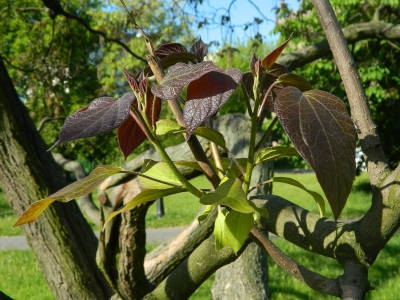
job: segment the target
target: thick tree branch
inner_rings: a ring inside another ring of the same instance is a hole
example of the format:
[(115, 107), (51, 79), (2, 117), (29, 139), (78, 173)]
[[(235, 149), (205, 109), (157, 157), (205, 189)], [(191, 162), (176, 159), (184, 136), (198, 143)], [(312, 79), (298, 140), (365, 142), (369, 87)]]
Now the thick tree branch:
[[(347, 42), (351, 44), (362, 40), (375, 38), (384, 40), (395, 41), (400, 41), (400, 24), (393, 24), (380, 21), (369, 21), (371, 22), (353, 24), (343, 28), (343, 33)], [(325, 56), (331, 53), (327, 39), (313, 45), (305, 47), (297, 51), (281, 56), (277, 62), (287, 67), (289, 71), (299, 68), (307, 64)]]

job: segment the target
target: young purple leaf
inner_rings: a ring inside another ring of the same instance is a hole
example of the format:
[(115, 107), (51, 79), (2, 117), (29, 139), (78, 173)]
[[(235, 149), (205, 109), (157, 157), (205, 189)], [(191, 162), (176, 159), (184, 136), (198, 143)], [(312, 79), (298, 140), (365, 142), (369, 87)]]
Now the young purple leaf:
[(90, 104), (76, 112), (67, 118), (59, 134), (59, 140), (47, 151), (49, 151), (60, 144), (65, 142), (77, 139), (95, 136), (111, 131), (121, 125), (127, 118), (129, 114), (131, 104), (135, 97), (132, 92), (124, 94), (121, 98), (104, 97), (93, 100)]
[(170, 55), (170, 54), (177, 53), (183, 53), (187, 52), (187, 50), (182, 44), (178, 43), (169, 43), (161, 45), (156, 51), (155, 49), (154, 53), (158, 58), (163, 59)]
[(172, 99), (176, 98), (181, 92), (184, 86), (193, 81), (199, 78), (205, 74), (212, 71), (217, 71), (224, 70), (214, 65), (211, 61), (207, 61), (194, 65), (189, 65), (182, 63), (177, 63), (166, 75), (160, 84), (152, 87), (152, 93), (158, 97), (165, 100)]
[(352, 119), (347, 113), (344, 103), (338, 98), (327, 92), (312, 90), (303, 93), (295, 87), (284, 87), (274, 102), (276, 113), (283, 127), (299, 153), (313, 169), (330, 205), (336, 220), (344, 207), (352, 185), (355, 172), (355, 162), (354, 158), (356, 135)]
[(242, 76), (241, 72), (237, 69), (233, 69), (225, 70), (221, 69), (218, 71), (209, 72), (189, 84), (187, 92), (187, 100), (183, 111), (185, 125), (188, 132), (188, 139), (194, 130), (198, 127), (208, 118), (215, 114), (228, 99), (232, 94), (241, 80)]
[(201, 38), (193, 44), (191, 45), (190, 50), (191, 53), (195, 54), (198, 62), (203, 62), (204, 58), (207, 54), (209, 45), (204, 43)]
[(260, 73), (262, 66), (261, 67), (261, 62), (257, 57), (253, 51), (250, 61), (250, 68), (251, 72), (254, 77), (260, 74)]
[(278, 47), (265, 57), (262, 61), (262, 67), (269, 69), (275, 62), (279, 57), (285, 48), (287, 44), (290, 40), (292, 36), (292, 34), (291, 34), (288, 40), (286, 40), (283, 44)]

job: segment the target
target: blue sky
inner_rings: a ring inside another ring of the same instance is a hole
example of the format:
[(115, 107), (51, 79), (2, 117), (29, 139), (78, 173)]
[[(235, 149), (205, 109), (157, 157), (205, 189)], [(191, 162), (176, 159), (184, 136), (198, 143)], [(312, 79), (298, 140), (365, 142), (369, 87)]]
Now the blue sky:
[[(237, 38), (244, 39), (248, 36), (254, 36), (254, 32), (259, 31), (267, 41), (276, 41), (279, 37), (279, 35), (272, 35), (270, 34), (275, 24), (275, 17), (273, 8), (280, 4), (280, 0), (235, 0), (231, 6), (230, 13), (233, 24), (238, 25), (247, 23), (253, 21), (255, 16), (256, 17), (263, 20), (262, 24), (256, 25), (258, 28), (250, 26), (246, 33), (240, 28), (236, 28), (234, 37), (225, 29), (220, 26), (208, 26), (207, 29), (201, 29), (194, 28), (196, 33), (202, 37), (203, 41), (208, 42), (215, 40), (220, 41), (224, 40), (229, 43), (233, 38), (233, 43)], [(214, 17), (216, 21), (220, 21), (222, 14), (226, 14), (226, 9), (233, 0), (224, 0), (210, 1), (203, 1), (203, 4), (197, 8), (203, 12), (208, 13), (208, 19), (212, 20), (212, 14), (217, 7), (218, 15)], [(288, 3), (289, 7), (296, 10), (299, 6), (299, 0), (287, 0), (284, 2)], [(254, 7), (258, 7), (259, 11)]]

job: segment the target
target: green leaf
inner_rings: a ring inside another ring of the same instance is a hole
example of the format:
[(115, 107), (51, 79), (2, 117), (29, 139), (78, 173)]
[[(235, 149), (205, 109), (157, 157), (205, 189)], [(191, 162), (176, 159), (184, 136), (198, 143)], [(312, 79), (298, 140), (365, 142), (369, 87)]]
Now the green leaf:
[(290, 86), (282, 89), (274, 103), (274, 107), (278, 118), (293, 144), (300, 154), (313, 169), (329, 203), (335, 218), (338, 218), (345, 205), (352, 186), (355, 173), (355, 156), (356, 135), (354, 123), (348, 114), (345, 105), (340, 99), (329, 93), (323, 91), (313, 90), (304, 93), (295, 87)]
[(170, 132), (175, 132), (184, 129), (184, 127), (173, 121), (164, 119), (156, 122), (156, 134), (159, 135), (164, 135)]
[(212, 205), (207, 205), (204, 210), (202, 214), (198, 217), (198, 221), (199, 223), (203, 221), (207, 218), (213, 207)]
[(227, 213), (228, 213), (226, 209), (222, 209), (218, 206), (218, 214), (216, 220), (215, 219), (214, 230), (215, 242), (216, 250), (220, 250), (221, 249), (225, 246), (227, 242), (225, 236), (225, 220)]
[(200, 203), (207, 205), (223, 205), (228, 206), (234, 210), (248, 214), (254, 213), (256, 211), (253, 207), (249, 202), (242, 188), (242, 182), (238, 179), (229, 179), (223, 183), (216, 189), (214, 193), (209, 193), (204, 196), (200, 199)]
[(274, 177), (271, 179), (274, 183), (275, 182), (285, 183), (299, 188), (305, 191), (311, 195), (313, 197), (317, 204), (319, 209), (320, 215), (321, 219), (325, 213), (325, 203), (323, 197), (318, 193), (314, 191), (309, 190), (302, 185), (302, 184), (294, 179), (286, 177)]
[(297, 151), (294, 147), (288, 147), (278, 146), (276, 147), (270, 147), (262, 149), (261, 149), (257, 155), (256, 162), (256, 164), (262, 162), (266, 161), (279, 159), (281, 158), (295, 156), (299, 156), (298, 152)]
[(277, 82), (279, 82), (284, 86), (293, 86), (299, 89), (300, 91), (305, 92), (313, 89), (308, 80), (298, 75), (289, 73), (287, 74), (281, 75), (277, 80)]
[(219, 132), (210, 128), (204, 127), (199, 127), (194, 130), (193, 134), (200, 136), (207, 139), (212, 142), (213, 142), (224, 149), (224, 150), (228, 151), (228, 149), (226, 147), (226, 143), (223, 135)]
[(260, 208), (255, 205), (254, 202), (250, 201), (249, 202), (249, 203), (252, 207), (253, 205), (254, 210), (263, 217), (267, 219), (269, 219), (269, 215), (268, 212), (266, 208), (262, 208), (262, 207)]
[(253, 214), (246, 214), (235, 211), (230, 211), (225, 219), (225, 237), (228, 243), (236, 254), (241, 248), (246, 240), (251, 229), (253, 225)]
[(29, 206), (27, 210), (25, 210), (15, 223), (13, 226), (16, 226), (24, 224), (35, 221), (40, 214), (53, 202), (57, 200), (61, 202), (66, 202), (80, 197), (91, 193), (99, 186), (101, 182), (105, 180), (106, 178), (123, 170), (121, 167), (116, 167), (104, 165), (98, 167), (91, 172), (88, 176), (73, 183), (67, 186), (53, 194), (44, 199), (35, 202)]
[(129, 211), (131, 209), (141, 204), (160, 198), (179, 193), (186, 192), (187, 190), (183, 188), (170, 188), (168, 189), (147, 189), (143, 191), (137, 195), (131, 200), (121, 209), (110, 214), (106, 222), (103, 227), (103, 231), (108, 222), (117, 215), (123, 212)]
[[(179, 186), (182, 184), (165, 162), (157, 162), (150, 160), (146, 161), (141, 170), (141, 173), (153, 178)], [(151, 180), (143, 177), (139, 177), (139, 181), (144, 189), (168, 189), (172, 187), (166, 184)]]

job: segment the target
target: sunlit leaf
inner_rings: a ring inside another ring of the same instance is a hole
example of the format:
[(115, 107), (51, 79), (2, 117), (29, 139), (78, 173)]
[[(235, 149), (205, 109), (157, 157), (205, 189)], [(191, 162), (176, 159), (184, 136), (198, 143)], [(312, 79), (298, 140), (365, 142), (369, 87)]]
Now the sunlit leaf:
[(290, 40), (292, 36), (292, 33), (288, 40), (286, 40), (283, 44), (278, 47), (265, 57), (262, 61), (262, 67), (269, 69), (275, 62), (279, 57), (285, 48), (287, 44)]
[(242, 182), (237, 178), (235, 179), (229, 179), (223, 183), (216, 189), (214, 193), (209, 193), (204, 196), (200, 199), (200, 203), (206, 205), (221, 205), (228, 206), (234, 210), (249, 214), (255, 212), (253, 207), (249, 202), (242, 188)]
[(169, 55), (173, 53), (187, 52), (187, 50), (182, 44), (178, 43), (168, 43), (162, 45), (157, 49), (154, 52), (154, 53), (158, 58), (163, 59), (167, 57)]
[(252, 207), (253, 205), (254, 210), (263, 217), (267, 219), (269, 218), (269, 214), (266, 208), (261, 207), (257, 207), (252, 201), (249, 201), (249, 203)]
[(178, 131), (184, 129), (184, 127), (183, 127), (177, 123), (171, 120), (164, 119), (162, 120), (157, 121), (156, 126), (156, 134), (159, 135), (164, 135), (170, 132), (173, 132)]
[[(195, 63), (197, 62), (196, 55), (192, 53), (187, 53), (181, 52), (179, 53), (172, 53), (160, 61), (161, 67), (165, 70), (172, 66), (173, 66), (178, 63), (186, 63), (190, 62)], [(144, 68), (143, 72), (146, 76), (150, 77), (154, 75), (150, 67), (148, 66)]]
[(218, 206), (218, 214), (216, 220), (215, 219), (214, 230), (215, 242), (216, 250), (220, 250), (221, 249), (225, 246), (227, 242), (225, 236), (225, 219), (228, 212), (224, 209), (219, 208)]
[(295, 87), (286, 87), (279, 94), (275, 102), (275, 111), (281, 123), (300, 155), (305, 159), (315, 172), (318, 180), (325, 194), (336, 220), (344, 207), (352, 185), (355, 172), (355, 161), (354, 157), (356, 136), (353, 121), (347, 113), (345, 105), (341, 100), (329, 93), (315, 90), (309, 91), (303, 93)]
[(229, 212), (225, 219), (225, 237), (228, 243), (236, 254), (241, 248), (245, 242), (251, 229), (253, 225), (253, 215), (249, 214), (241, 213), (233, 210)]
[(295, 148), (291, 147), (288, 147), (278, 146), (276, 147), (270, 147), (262, 149), (258, 152), (256, 160), (256, 164), (260, 163), (265, 161), (274, 160), (286, 157), (299, 156), (299, 155)]
[(116, 98), (104, 97), (96, 99), (87, 106), (79, 110), (67, 118), (59, 134), (59, 140), (48, 150), (50, 150), (62, 143), (80, 138), (90, 137), (99, 135), (105, 133), (114, 129), (121, 125), (129, 116), (130, 107), (135, 97), (133, 93), (130, 92), (125, 94), (119, 99)]
[(304, 78), (300, 76), (295, 74), (288, 73), (283, 75), (282, 75), (276, 80), (279, 82), (284, 86), (292, 86), (297, 87), (300, 91), (305, 92), (311, 90), (312, 90), (312, 86), (310, 85), (309, 81)]
[(199, 223), (205, 220), (208, 216), (212, 210), (213, 206), (211, 205), (207, 205), (204, 210), (202, 214), (197, 218)]
[(75, 182), (52, 194), (46, 198), (33, 203), (22, 214), (18, 219), (13, 226), (16, 226), (35, 221), (40, 214), (53, 202), (57, 200), (62, 202), (66, 202), (75, 199), (93, 192), (100, 184), (103, 180), (112, 175), (118, 173), (123, 169), (119, 167), (107, 166), (100, 166), (95, 169), (86, 177)]
[[(181, 186), (181, 183), (165, 162), (157, 162), (150, 160), (146, 161), (141, 170), (141, 173), (152, 178), (158, 179), (158, 180), (169, 183), (176, 186)], [(139, 177), (139, 180), (143, 188), (148, 189), (167, 189), (171, 188), (171, 185), (166, 184), (151, 180), (143, 177)]]
[(241, 72), (237, 69), (230, 69), (228, 70), (220, 69), (217, 71), (212, 71), (205, 74), (201, 77), (191, 82), (188, 87), (187, 94), (187, 100), (184, 107), (184, 120), (186, 128), (188, 132), (188, 136), (208, 118), (215, 114), (229, 98), (236, 88), (242, 77)]
[(225, 150), (227, 150), (226, 143), (223, 135), (219, 132), (213, 129), (206, 127), (199, 127), (195, 129), (193, 133), (198, 136), (200, 136), (216, 144)]
[(271, 180), (274, 182), (276, 182), (288, 184), (299, 188), (305, 191), (313, 197), (317, 204), (319, 209), (320, 215), (322, 218), (325, 213), (325, 202), (322, 196), (318, 193), (314, 191), (310, 190), (309, 190), (301, 184), (301, 183), (294, 179), (286, 177), (273, 177)]
[(171, 188), (167, 189), (147, 189), (143, 191), (137, 195), (131, 200), (121, 209), (110, 214), (103, 228), (103, 231), (107, 223), (117, 215), (124, 212), (128, 211), (141, 204), (158, 199), (164, 197), (175, 194), (176, 194), (188, 191), (187, 190), (183, 188)]

